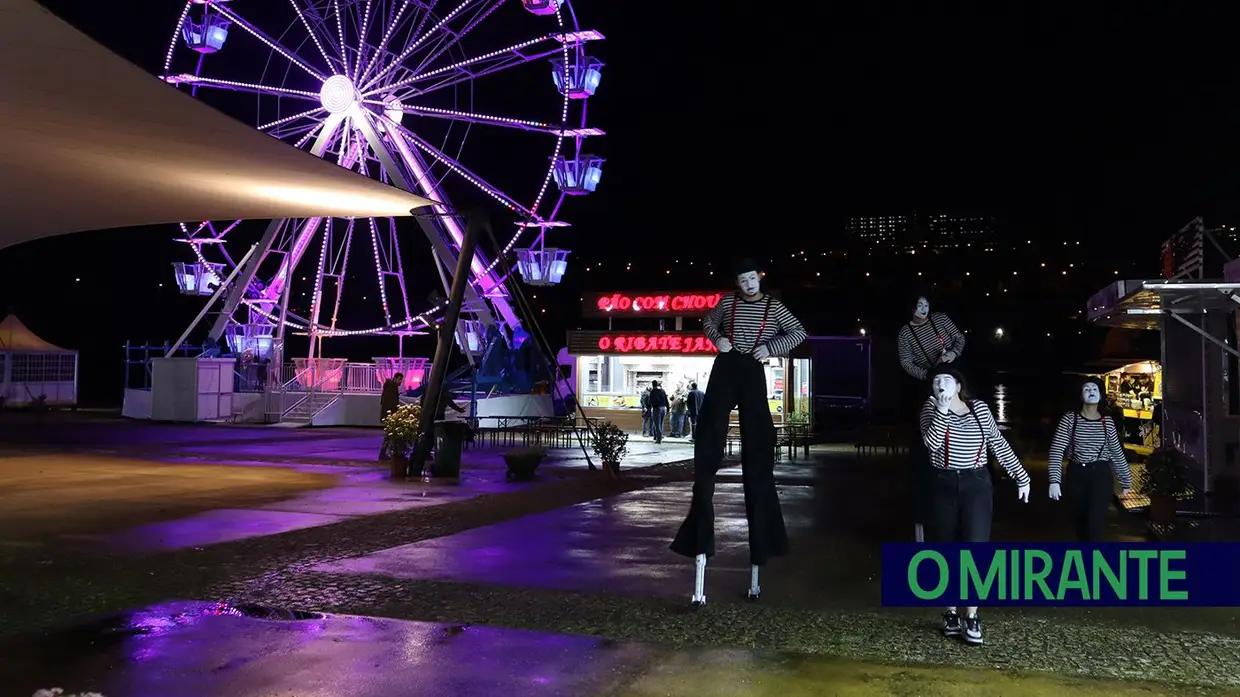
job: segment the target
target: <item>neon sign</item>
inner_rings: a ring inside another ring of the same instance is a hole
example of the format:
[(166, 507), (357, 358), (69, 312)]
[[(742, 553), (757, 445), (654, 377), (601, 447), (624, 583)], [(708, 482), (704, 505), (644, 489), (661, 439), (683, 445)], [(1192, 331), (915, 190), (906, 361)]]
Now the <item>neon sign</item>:
[(703, 355), (718, 353), (718, 349), (705, 335), (655, 334), (606, 334), (598, 338), (596, 347), (599, 353), (674, 354)]
[(639, 316), (703, 316), (718, 305), (725, 292), (659, 292), (657, 293), (603, 293), (591, 294), (583, 299), (583, 312), (586, 316), (605, 317), (620, 315)]
[(712, 342), (700, 332), (647, 332), (635, 331), (623, 332), (574, 330), (568, 332), (567, 343), (570, 354), (577, 355), (623, 354), (634, 355), (715, 355), (718, 351)]

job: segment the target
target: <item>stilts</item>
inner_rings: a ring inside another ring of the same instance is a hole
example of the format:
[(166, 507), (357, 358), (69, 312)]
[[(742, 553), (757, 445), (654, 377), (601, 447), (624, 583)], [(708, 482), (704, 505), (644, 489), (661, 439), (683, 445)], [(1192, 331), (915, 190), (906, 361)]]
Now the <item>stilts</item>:
[(751, 602), (755, 602), (759, 599), (761, 590), (759, 585), (760, 567), (756, 564), (751, 566), (751, 583), (747, 595), (747, 600)]
[(704, 591), (704, 582), (707, 559), (706, 554), (698, 554), (695, 559), (695, 577), (694, 592), (691, 601), (691, 605), (695, 608), (704, 606), (706, 603), (706, 597)]

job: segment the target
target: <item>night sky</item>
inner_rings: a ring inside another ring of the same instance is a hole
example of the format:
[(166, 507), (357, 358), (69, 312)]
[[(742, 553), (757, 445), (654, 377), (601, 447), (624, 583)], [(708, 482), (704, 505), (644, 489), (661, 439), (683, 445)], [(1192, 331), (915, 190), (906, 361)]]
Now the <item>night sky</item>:
[[(807, 244), (827, 249), (842, 233), (844, 216), (936, 208), (983, 210), (997, 216), (1013, 237), (1084, 242), (1089, 254), (1156, 265), (1157, 244), (1197, 214), (1213, 225), (1240, 219), (1235, 191), (1240, 190), (1239, 80), (1225, 3), (989, 3), (965, 10), (963, 4), (829, 3), (793, 6), (730, 1), (653, 3), (577, 1), (579, 22), (608, 36), (595, 53), (607, 62), (601, 88), (590, 104), (591, 124), (608, 131), (588, 149), (608, 158), (597, 193), (567, 202), (563, 217), (574, 225), (552, 241), (575, 251), (571, 275), (599, 259), (719, 260), (733, 244), (770, 247), (781, 255)], [(9, 272), (0, 281), (0, 302), (49, 339), (75, 348), (95, 347), (96, 358), (83, 355), (83, 371), (119, 391), (119, 348), (125, 339), (172, 340), (199, 307), (173, 290), (169, 263), (186, 258), (173, 229), (164, 227), (82, 234), (0, 251), (5, 268), (38, 268), (43, 285)], [(181, 3), (43, 1), (44, 5), (114, 51), (153, 73), (158, 73)], [(488, 98), (504, 116), (523, 116), (554, 102), (548, 74), (494, 87)], [(467, 165), (498, 180), (522, 175), (481, 149)], [(236, 0), (232, 6), (248, 17), (257, 0)], [(501, 35), (478, 46), (481, 51), (507, 44)]]

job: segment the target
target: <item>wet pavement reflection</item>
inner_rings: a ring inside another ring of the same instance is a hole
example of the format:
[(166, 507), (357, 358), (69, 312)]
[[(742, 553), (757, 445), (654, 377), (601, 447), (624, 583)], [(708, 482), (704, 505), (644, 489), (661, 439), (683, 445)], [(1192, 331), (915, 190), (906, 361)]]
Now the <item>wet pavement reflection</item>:
[(416, 694), (473, 697), (544, 695), (593, 695), (602, 693), (654, 656), (653, 649), (589, 637), (343, 616), (324, 616), (318, 619), (285, 621), (248, 618), (223, 605), (202, 603), (170, 603), (81, 625), (38, 641), (4, 647), (5, 661), (0, 666), (0, 682), (6, 694), (28, 695), (41, 688), (60, 687), (69, 692), (96, 691), (108, 697), (250, 697), (280, 695), (339, 697)]
[[(600, 591), (647, 596), (683, 596), (692, 584), (692, 562), (667, 550), (671, 536), (687, 511), (691, 485), (680, 482), (608, 498), (388, 550), (363, 557), (315, 567), (315, 571), (346, 574), (375, 573), (398, 578), (531, 587), (590, 592)], [(735, 585), (748, 577), (747, 529), (740, 484), (719, 484), (716, 496), (717, 554), (711, 564), (710, 582)], [(813, 491), (806, 487), (791, 487), (780, 492), (791, 535), (810, 526)]]

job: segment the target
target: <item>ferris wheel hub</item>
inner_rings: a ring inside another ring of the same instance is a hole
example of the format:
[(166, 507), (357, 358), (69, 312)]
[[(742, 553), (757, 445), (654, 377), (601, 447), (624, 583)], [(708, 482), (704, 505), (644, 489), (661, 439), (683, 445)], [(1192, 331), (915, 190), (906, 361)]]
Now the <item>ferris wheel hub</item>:
[(359, 101), (358, 93), (352, 81), (344, 75), (335, 75), (325, 80), (320, 91), (320, 100), (323, 107), (329, 114), (341, 114), (346, 112)]

